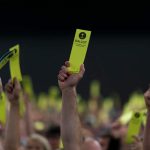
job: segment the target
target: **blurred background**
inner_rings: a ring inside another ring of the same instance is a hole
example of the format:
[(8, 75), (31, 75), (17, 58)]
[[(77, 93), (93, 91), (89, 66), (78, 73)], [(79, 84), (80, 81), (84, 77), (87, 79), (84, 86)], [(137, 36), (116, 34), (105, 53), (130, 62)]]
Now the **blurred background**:
[[(0, 56), (7, 51), (11, 47), (19, 43), (20, 45), (20, 58), (22, 74), (24, 75), (28, 75), (32, 78), (34, 90), (37, 94), (42, 91), (47, 92), (50, 86), (57, 85), (57, 75), (60, 68), (64, 61), (69, 59), (69, 57), (76, 29), (82, 29), (91, 30), (92, 34), (85, 62), (86, 71), (85, 75), (78, 88), (78, 91), (86, 100), (89, 96), (89, 89), (91, 81), (98, 80), (101, 85), (101, 93), (103, 97), (118, 94), (122, 103), (125, 102), (133, 91), (138, 90), (145, 91), (150, 81), (149, 56), (150, 52), (150, 18), (149, 20), (150, 12), (149, 5), (143, 2), (144, 1), (133, 3), (126, 1), (119, 2), (99, 1), (68, 1), (70, 2), (54, 0), (50, 1), (42, 0), (44, 1), (19, 1), (15, 0), (11, 1), (7, 0), (0, 0)], [(10, 77), (8, 64), (0, 72), (0, 76), (5, 84)]]

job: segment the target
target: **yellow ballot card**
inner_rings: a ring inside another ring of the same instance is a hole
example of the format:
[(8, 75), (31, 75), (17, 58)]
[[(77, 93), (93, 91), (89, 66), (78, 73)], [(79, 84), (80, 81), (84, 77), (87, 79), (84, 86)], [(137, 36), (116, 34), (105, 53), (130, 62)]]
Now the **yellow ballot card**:
[(63, 144), (62, 139), (60, 139), (59, 148), (62, 149), (64, 148)]
[(27, 75), (24, 75), (23, 78), (23, 82), (22, 80), (23, 86), (23, 87), (26, 93), (32, 98), (34, 97), (34, 94), (32, 81), (31, 77)]
[(118, 120), (121, 124), (125, 125), (129, 122), (132, 117), (133, 113), (134, 112), (131, 111), (124, 113), (120, 116)]
[(2, 99), (2, 97), (3, 87), (1, 77), (0, 79), (0, 99)]
[(11, 51), (8, 51), (4, 54), (1, 56), (0, 61), (0, 69), (2, 69), (7, 63), (9, 61), (11, 57), (14, 57), (17, 51), (15, 50)]
[(126, 139), (126, 143), (130, 144), (134, 142), (134, 140), (133, 136), (137, 136), (139, 133), (141, 128), (142, 120), (142, 114), (139, 112), (134, 112), (132, 117), (129, 123), (127, 134)]
[(70, 73), (78, 73), (80, 70), (80, 65), (84, 63), (84, 61), (86, 54), (90, 38), (91, 34), (91, 31), (84, 30), (78, 29), (77, 28), (76, 32), (72, 48), (69, 61), (70, 63), (70, 67), (68, 69)]
[(6, 108), (7, 102), (6, 101), (6, 97), (4, 93), (4, 92), (1, 93), (0, 106), (0, 121), (4, 126), (6, 122)]
[(21, 117), (23, 117), (26, 111), (25, 103), (24, 100), (23, 96), (23, 92), (20, 93), (19, 106), (19, 112)]
[(20, 81), (22, 81), (22, 77), (20, 69), (20, 65), (19, 54), (19, 45), (17, 45), (9, 49), (9, 51), (14, 51), (15, 50), (16, 51), (16, 55), (15, 56), (10, 58), (10, 70), (11, 78), (17, 77), (16, 78)]

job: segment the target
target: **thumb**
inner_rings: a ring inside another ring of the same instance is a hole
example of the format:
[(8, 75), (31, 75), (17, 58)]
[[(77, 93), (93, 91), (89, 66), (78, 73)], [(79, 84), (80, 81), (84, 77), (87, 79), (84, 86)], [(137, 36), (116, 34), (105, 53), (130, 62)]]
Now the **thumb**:
[(18, 90), (20, 90), (21, 86), (19, 82), (15, 76), (14, 81), (14, 87)]
[(82, 78), (84, 74), (85, 70), (84, 65), (83, 63), (80, 67), (80, 71), (79, 74), (80, 78)]
[(4, 91), (3, 90), (3, 87), (1, 77), (0, 79), (0, 92)]
[(140, 138), (138, 136), (134, 135), (132, 136), (136, 143), (140, 142)]

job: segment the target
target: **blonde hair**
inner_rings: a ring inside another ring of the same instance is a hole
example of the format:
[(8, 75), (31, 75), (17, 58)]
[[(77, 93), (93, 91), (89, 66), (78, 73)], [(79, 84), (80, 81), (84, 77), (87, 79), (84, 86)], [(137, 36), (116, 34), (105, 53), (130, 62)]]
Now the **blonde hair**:
[(49, 144), (48, 140), (44, 137), (38, 134), (32, 134), (29, 138), (28, 140), (34, 140), (38, 141), (43, 145), (45, 150), (51, 150), (51, 146)]

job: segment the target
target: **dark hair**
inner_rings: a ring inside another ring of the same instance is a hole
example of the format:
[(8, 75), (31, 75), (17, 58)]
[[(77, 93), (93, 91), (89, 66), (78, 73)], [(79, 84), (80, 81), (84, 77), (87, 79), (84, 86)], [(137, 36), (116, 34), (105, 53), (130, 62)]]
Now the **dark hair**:
[(108, 148), (108, 150), (120, 150), (121, 146), (121, 139), (120, 138), (116, 138), (112, 136), (110, 136), (110, 140)]
[(45, 133), (45, 136), (48, 138), (54, 138), (58, 137), (59, 139), (60, 135), (60, 126), (58, 125), (52, 125), (54, 126), (50, 126)]

